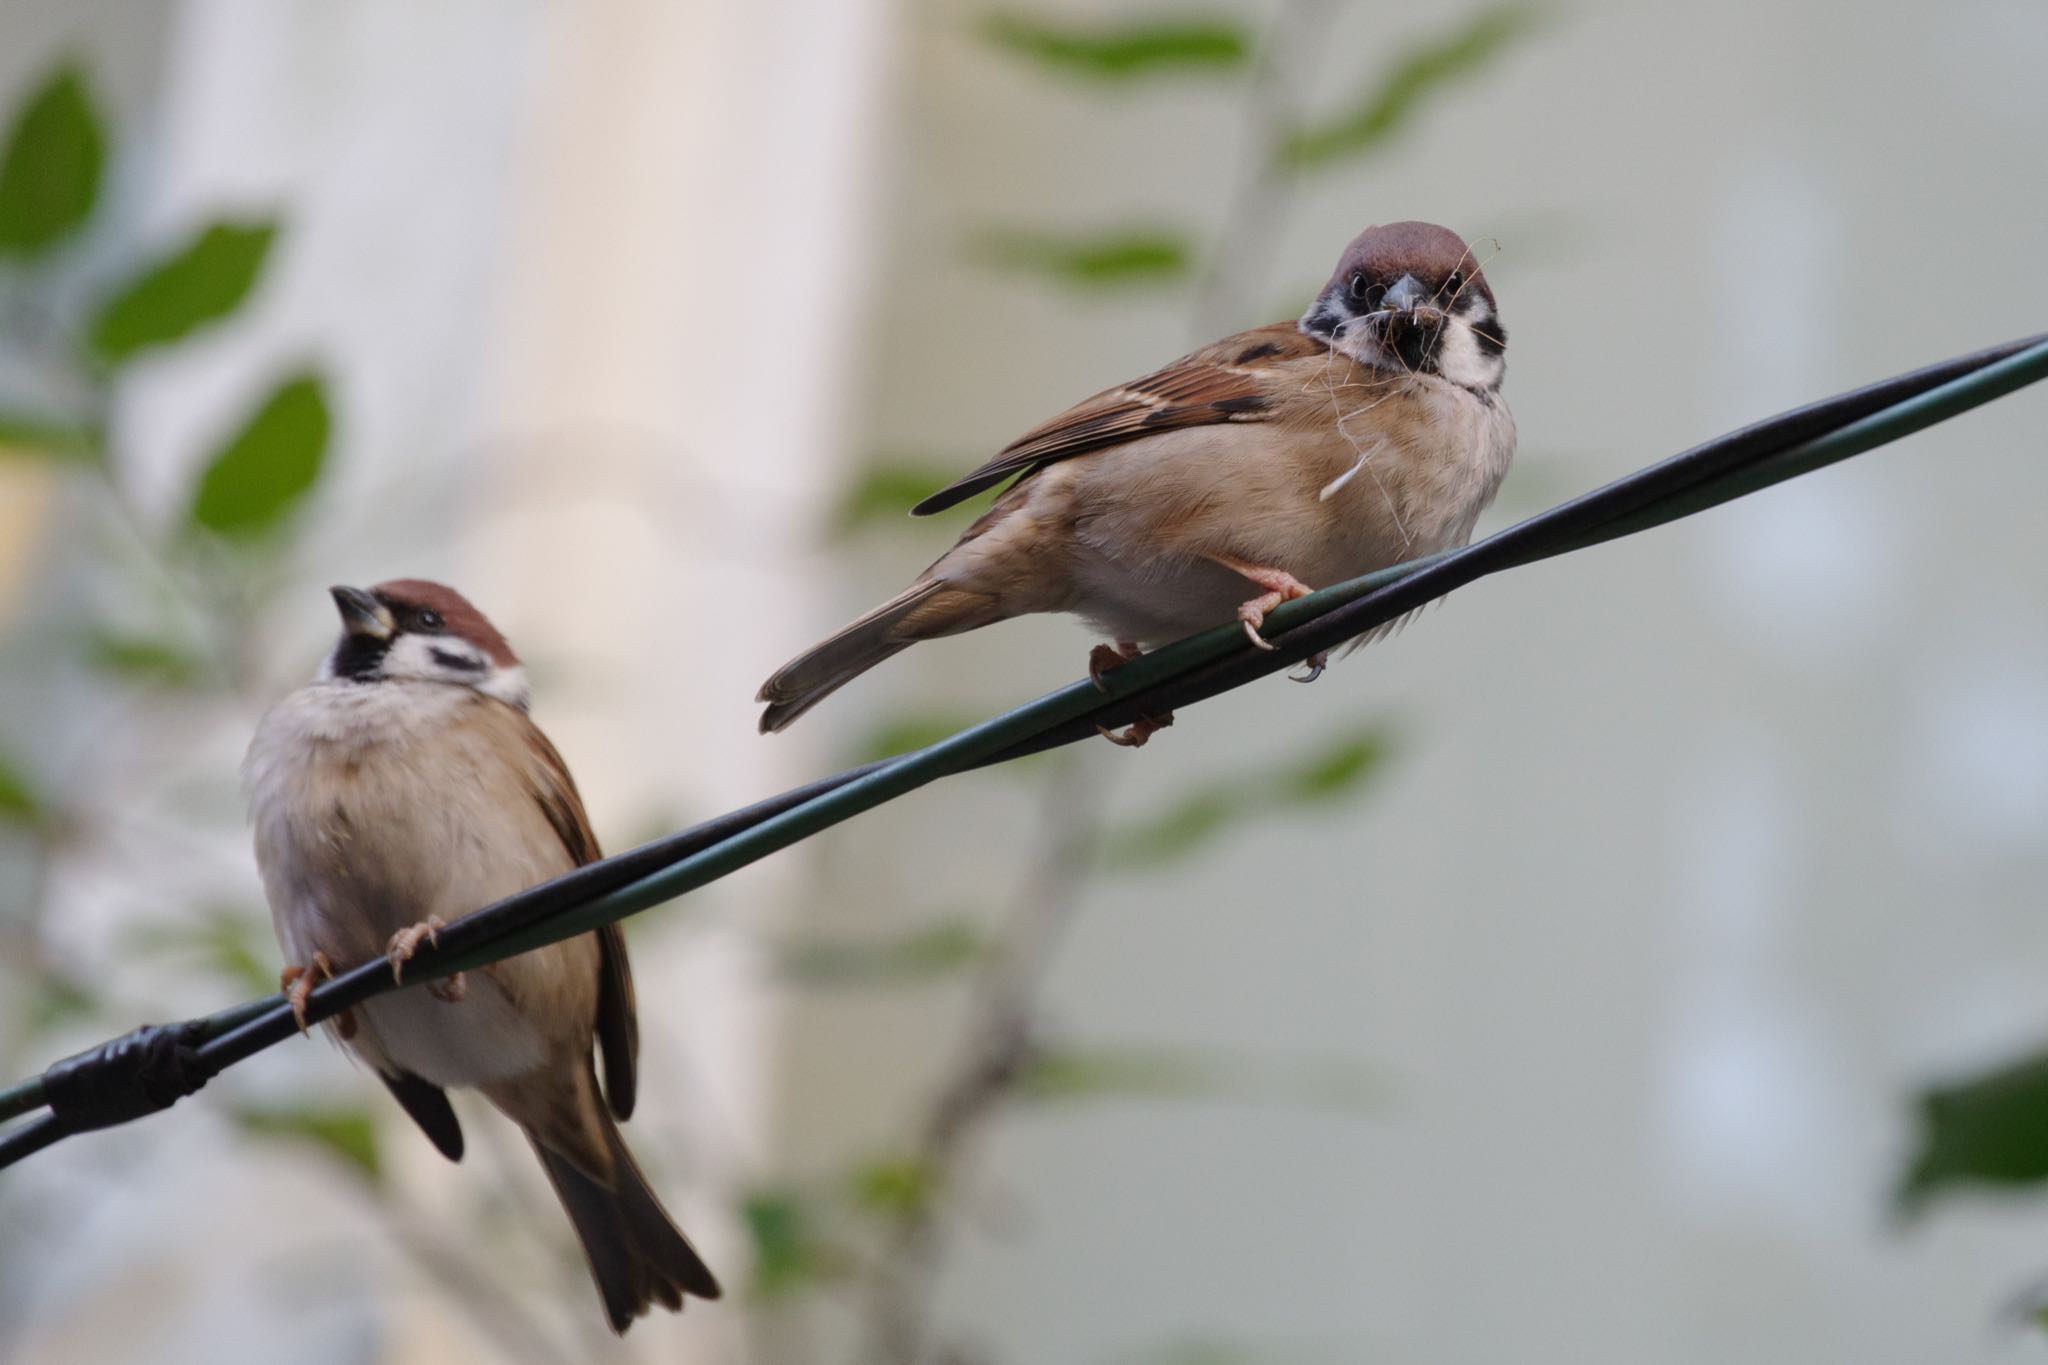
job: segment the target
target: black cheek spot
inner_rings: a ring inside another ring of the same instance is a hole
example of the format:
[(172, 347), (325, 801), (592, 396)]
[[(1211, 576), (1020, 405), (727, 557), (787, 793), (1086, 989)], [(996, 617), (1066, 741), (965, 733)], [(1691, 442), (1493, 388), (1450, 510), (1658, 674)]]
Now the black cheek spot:
[(336, 677), (353, 681), (367, 681), (378, 674), (389, 647), (388, 642), (368, 635), (348, 634), (338, 645), (333, 657), (333, 670)]
[(1250, 347), (1236, 357), (1234, 363), (1242, 365), (1281, 354), (1283, 349), (1277, 344), (1270, 342), (1265, 342)]
[(483, 672), (485, 667), (482, 661), (433, 647), (430, 652), (434, 662), (446, 668), (461, 672)]
[(1482, 353), (1491, 356), (1500, 356), (1504, 351), (1507, 338), (1507, 331), (1497, 318), (1491, 318), (1483, 323), (1470, 324), (1470, 328)]
[(1265, 410), (1269, 405), (1267, 398), (1256, 395), (1247, 395), (1214, 401), (1210, 404), (1211, 410), (1233, 416), (1254, 414)]

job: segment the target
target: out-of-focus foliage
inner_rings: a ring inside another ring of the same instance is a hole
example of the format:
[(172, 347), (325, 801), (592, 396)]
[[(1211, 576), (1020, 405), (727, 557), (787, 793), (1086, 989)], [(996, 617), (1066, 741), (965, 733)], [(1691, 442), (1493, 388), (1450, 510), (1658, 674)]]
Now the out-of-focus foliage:
[(1192, 251), (1186, 239), (1175, 231), (1153, 228), (1127, 229), (1087, 234), (1060, 234), (1012, 229), (990, 229), (975, 242), (977, 256), (1000, 269), (1039, 275), (1063, 286), (1098, 291), (1114, 287), (1150, 287), (1182, 281), (1191, 271)]
[(1932, 1198), (1966, 1189), (2028, 1188), (2048, 1180), (2048, 1053), (2038, 1053), (1979, 1075), (1930, 1088), (1919, 1096), (1917, 1146), (1898, 1188), (1898, 1207), (1906, 1214), (1917, 1213)]
[(847, 1256), (827, 1240), (817, 1226), (817, 1214), (800, 1194), (784, 1190), (758, 1190), (743, 1201), (742, 1217), (751, 1236), (754, 1255), (753, 1292), (765, 1299), (781, 1299), (818, 1282), (841, 1278), (847, 1270)]
[(83, 226), (97, 203), (105, 153), (105, 137), (82, 72), (69, 64), (51, 73), (16, 113), (10, 125), (4, 157), (0, 162), (0, 254), (32, 256), (43, 252)]
[(953, 466), (882, 455), (871, 460), (840, 501), (832, 519), (835, 530), (844, 533), (885, 525), (901, 529), (922, 524), (941, 528), (949, 523), (939, 518), (920, 523), (909, 519), (910, 508), (981, 461), (970, 458)]
[(27, 776), (4, 756), (0, 756), (0, 823), (21, 826), (32, 826), (42, 818), (42, 807)]
[(277, 232), (274, 222), (211, 224), (181, 249), (144, 270), (107, 303), (92, 326), (91, 345), (106, 360), (117, 364), (146, 349), (179, 340), (204, 326), (227, 318), (241, 306), (257, 282)]
[(1107, 835), (1103, 842), (1104, 856), (1111, 865), (1126, 869), (1146, 868), (1184, 856), (1205, 846), (1235, 821), (1278, 815), (1351, 796), (1380, 771), (1392, 748), (1392, 733), (1385, 724), (1375, 723), (1320, 741), (1311, 753), (1284, 761), (1264, 771), (1242, 773), (1187, 793), (1160, 815)]
[(382, 1178), (382, 1165), (374, 1118), (366, 1108), (327, 1106), (320, 1107), (240, 1108), (230, 1111), (243, 1132), (265, 1139), (282, 1139), (310, 1146), (334, 1158), (354, 1174), (375, 1184)]
[(1038, 64), (1088, 78), (1112, 81), (1191, 70), (1233, 70), (1249, 61), (1253, 41), (1242, 26), (1224, 19), (1186, 21), (1165, 19), (1085, 29), (1053, 22), (1015, 9), (989, 15), (982, 25), (983, 35), (996, 47)]
[(900, 935), (857, 938), (814, 936), (783, 945), (775, 959), (777, 973), (787, 982), (816, 987), (875, 987), (904, 985), (946, 975), (976, 960), (984, 948), (984, 937), (972, 920), (950, 917)]
[(213, 457), (195, 493), (190, 515), (193, 525), (230, 538), (247, 538), (275, 529), (317, 482), (322, 470), (332, 425), (322, 380), (316, 374), (303, 373), (282, 381), (245, 425)]
[(1410, 124), (1426, 100), (1454, 82), (1475, 76), (1537, 27), (1538, 10), (1527, 4), (1510, 4), (1484, 11), (1456, 31), (1420, 44), (1402, 56), (1366, 90), (1352, 109), (1328, 121), (1303, 127), (1286, 139), (1285, 159), (1298, 169), (1310, 169), (1375, 150)]

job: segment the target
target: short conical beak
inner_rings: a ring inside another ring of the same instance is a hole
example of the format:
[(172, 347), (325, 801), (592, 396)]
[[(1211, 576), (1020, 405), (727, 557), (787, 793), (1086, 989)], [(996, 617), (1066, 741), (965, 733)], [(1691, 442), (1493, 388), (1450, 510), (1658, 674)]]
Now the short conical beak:
[(1405, 274), (1386, 292), (1383, 307), (1396, 312), (1411, 311), (1429, 298), (1429, 292), (1413, 275)]
[(353, 587), (337, 586), (329, 588), (340, 614), (346, 631), (350, 635), (368, 636), (380, 640), (391, 638), (396, 623), (390, 612), (367, 592)]

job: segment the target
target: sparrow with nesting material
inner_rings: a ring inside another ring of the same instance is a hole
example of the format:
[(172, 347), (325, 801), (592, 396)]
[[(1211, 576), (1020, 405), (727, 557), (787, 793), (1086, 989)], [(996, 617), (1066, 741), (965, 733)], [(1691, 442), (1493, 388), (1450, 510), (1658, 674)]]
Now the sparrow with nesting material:
[[(436, 583), (400, 579), (369, 590), (332, 588), (345, 629), (314, 681), (274, 706), (260, 723), (243, 767), (260, 871), (287, 962), (285, 982), (301, 1020), (315, 978), (384, 955), (397, 970), (449, 920), (601, 857), (574, 782), (555, 748), (529, 717), (526, 673), (502, 635), (458, 592)], [(467, 973), (381, 995), (329, 1023), (449, 1159), (460, 1160), (463, 1137), (444, 1087), (474, 1087), (525, 1132), (580, 1238), (612, 1328), (621, 1333), (654, 1303), (679, 1311), (686, 1293), (717, 1299), (719, 1283), (663, 1209), (616, 1127), (634, 1109), (638, 1041), (634, 991), (622, 933), (613, 925)], [(599, 1045), (605, 1062), (602, 1095), (592, 1057)]]
[[(915, 515), (935, 513), (1017, 475), (1017, 481), (912, 586), (778, 670), (760, 689), (762, 732), (778, 731), (854, 677), (911, 644), (1034, 612), (1073, 612), (1117, 642), (1093, 650), (1092, 676), (1157, 645), (1236, 619), (1256, 646), (1265, 613), (1287, 599), (1419, 556), (1464, 545), (1507, 471), (1515, 446), (1514, 420), (1500, 395), (1506, 334), (1480, 264), (1462, 238), (1438, 225), (1406, 221), (1369, 228), (1348, 245), (1330, 281), (1300, 320), (1246, 331), (1207, 346), (1154, 373), (1091, 397), (1019, 438), (986, 464), (918, 504)], [(1171, 718), (1152, 718), (1113, 738), (1136, 745)]]

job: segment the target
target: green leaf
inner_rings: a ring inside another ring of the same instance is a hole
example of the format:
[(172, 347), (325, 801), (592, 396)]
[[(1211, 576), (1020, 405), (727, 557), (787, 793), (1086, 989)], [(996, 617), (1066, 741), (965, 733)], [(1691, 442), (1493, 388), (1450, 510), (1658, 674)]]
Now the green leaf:
[(1374, 150), (1399, 133), (1420, 109), (1426, 99), (1456, 81), (1473, 76), (1538, 26), (1538, 9), (1526, 4), (1509, 4), (1482, 11), (1459, 30), (1417, 46), (1398, 60), (1352, 110), (1327, 123), (1297, 130), (1284, 141), (1283, 158), (1297, 168), (1309, 169)]
[(1234, 70), (1246, 64), (1252, 50), (1252, 39), (1243, 27), (1223, 21), (1148, 21), (1087, 30), (1052, 23), (1015, 11), (998, 11), (981, 24), (982, 37), (1000, 50), (1040, 65), (1096, 80), (1117, 81), (1161, 73)]
[(1209, 1062), (1189, 1054), (1157, 1050), (1047, 1049), (1032, 1055), (1020, 1072), (1015, 1087), (1022, 1098), (1040, 1101), (1065, 1101), (1106, 1096), (1186, 1097), (1214, 1091), (1219, 1079)]
[(277, 232), (275, 223), (212, 223), (182, 249), (144, 270), (106, 305), (91, 330), (92, 347), (108, 361), (118, 363), (147, 348), (173, 342), (232, 314), (249, 294), (259, 276)]
[(66, 64), (49, 75), (18, 111), (8, 132), (4, 159), (0, 159), (0, 253), (29, 257), (46, 249), (82, 225), (91, 214), (99, 192), (105, 153), (105, 138), (82, 71)]
[(1312, 757), (1295, 769), (1278, 775), (1276, 794), (1289, 804), (1300, 805), (1324, 802), (1350, 794), (1375, 773), (1390, 751), (1388, 736), (1382, 729), (1370, 728), (1341, 739), (1325, 753)]
[(25, 774), (4, 757), (0, 755), (0, 825), (13, 825), (21, 827), (35, 827), (43, 819), (43, 806)]
[(976, 461), (966, 461), (953, 468), (905, 460), (885, 459), (873, 461), (843, 497), (833, 515), (834, 529), (842, 535), (886, 522), (902, 530), (920, 525), (909, 517), (910, 509), (925, 497), (954, 480)]
[(187, 649), (168, 641), (96, 631), (88, 636), (85, 643), (85, 658), (89, 666), (107, 674), (165, 689), (185, 689), (208, 675), (209, 662)]
[(295, 1107), (266, 1109), (244, 1108), (229, 1111), (244, 1131), (262, 1138), (292, 1140), (312, 1144), (374, 1184), (381, 1178), (381, 1155), (373, 1116), (366, 1107)]
[(776, 970), (783, 979), (809, 986), (843, 987), (906, 984), (944, 975), (976, 960), (984, 950), (984, 938), (974, 924), (964, 919), (950, 919), (900, 935), (863, 938), (810, 938), (785, 945), (777, 954)]
[(320, 475), (330, 435), (330, 414), (322, 380), (309, 372), (285, 380), (211, 462), (201, 479), (189, 517), (194, 525), (230, 538), (249, 538), (275, 528), (315, 484)]
[(2048, 1053), (2040, 1053), (1969, 1079), (1928, 1089), (1918, 1100), (1918, 1148), (1896, 1192), (1901, 1214), (1916, 1214), (1930, 1198), (1962, 1188), (2032, 1186), (2048, 1179)]
[(850, 1181), (852, 1198), (858, 1207), (883, 1216), (897, 1218), (915, 1218), (929, 1208), (934, 1194), (935, 1173), (928, 1164), (913, 1158), (896, 1158), (872, 1162), (855, 1171)]
[(1191, 791), (1155, 818), (1114, 832), (1102, 841), (1105, 859), (1112, 868), (1149, 867), (1188, 855), (1208, 845), (1231, 824), (1242, 819), (1267, 817), (1311, 806), (1327, 804), (1354, 794), (1381, 770), (1392, 749), (1391, 731), (1376, 723), (1318, 741), (1307, 755), (1281, 764), (1265, 772), (1245, 775)]
[(924, 748), (976, 723), (984, 717), (968, 712), (940, 713), (928, 711), (911, 711), (883, 718), (859, 743), (854, 750), (854, 763), (862, 763), (892, 757)]
[(101, 1005), (98, 995), (82, 980), (45, 972), (34, 977), (28, 991), (29, 1005), (26, 1014), (27, 1029), (32, 1033), (45, 1032), (98, 1014)]
[(757, 1190), (745, 1199), (741, 1212), (754, 1244), (754, 1292), (766, 1299), (785, 1298), (808, 1285), (844, 1275), (848, 1259), (824, 1242), (815, 1231), (811, 1211), (799, 1196), (786, 1191)]
[(269, 995), (278, 989), (279, 963), (263, 912), (213, 906), (184, 921), (143, 923), (135, 927), (126, 943), (137, 952), (153, 956), (172, 955), (190, 958), (196, 965), (237, 985), (252, 995)]
[(1001, 269), (1038, 274), (1064, 286), (1090, 290), (1149, 287), (1178, 282), (1190, 272), (1192, 255), (1186, 240), (1176, 233), (1150, 230), (1132, 230), (1090, 235), (1066, 235), (1014, 229), (990, 229), (974, 239), (973, 252), (980, 259)]
[(71, 463), (97, 463), (101, 457), (97, 435), (84, 426), (23, 414), (0, 413), (0, 459), (15, 458), (45, 459)]

